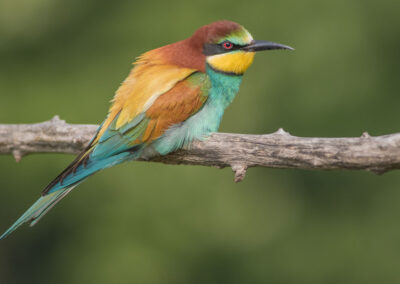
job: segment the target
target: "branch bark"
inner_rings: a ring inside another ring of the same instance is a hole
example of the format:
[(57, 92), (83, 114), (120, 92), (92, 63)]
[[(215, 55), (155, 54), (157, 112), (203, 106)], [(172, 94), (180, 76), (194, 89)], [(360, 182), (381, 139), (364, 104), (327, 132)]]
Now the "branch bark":
[[(148, 161), (170, 164), (181, 164), (211, 166), (220, 168), (231, 167), (235, 173), (235, 182), (241, 181), (245, 176), (247, 169), (251, 167), (290, 168), (313, 170), (333, 170), (337, 169), (358, 170), (365, 170), (380, 174), (400, 168), (400, 133), (374, 137), (365, 132), (361, 137), (349, 138), (306, 138), (293, 136), (279, 128), (277, 132), (266, 135), (256, 135), (215, 133), (203, 141), (195, 141), (189, 149), (181, 150), (165, 156), (154, 157)], [(62, 153), (75, 154), (80, 152), (87, 144), (93, 136), (98, 126), (94, 125), (68, 124), (57, 116), (49, 121), (35, 124), (6, 124), (0, 125), (0, 154), (12, 154), (18, 163), (23, 156), (34, 153)]]

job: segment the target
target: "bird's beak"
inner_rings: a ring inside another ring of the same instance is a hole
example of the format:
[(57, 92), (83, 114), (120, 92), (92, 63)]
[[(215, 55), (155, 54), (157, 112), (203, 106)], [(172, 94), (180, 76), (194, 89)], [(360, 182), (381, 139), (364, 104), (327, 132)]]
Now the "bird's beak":
[(293, 50), (295, 49), (289, 46), (273, 42), (260, 40), (253, 40), (251, 43), (241, 48), (241, 50), (251, 52), (261, 51), (266, 50), (285, 49), (289, 50)]

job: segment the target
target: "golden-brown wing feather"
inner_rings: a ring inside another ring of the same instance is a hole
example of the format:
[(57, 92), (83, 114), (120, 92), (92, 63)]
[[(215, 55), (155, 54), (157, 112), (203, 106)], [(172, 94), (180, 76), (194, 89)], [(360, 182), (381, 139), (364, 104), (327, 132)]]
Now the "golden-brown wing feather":
[(110, 107), (109, 113), (93, 143), (95, 144), (117, 116), (116, 127), (118, 128), (131, 121), (138, 115), (146, 111), (159, 96), (167, 92), (176, 85), (179, 81), (183, 80), (196, 71), (195, 69), (185, 68), (171, 65), (157, 64), (152, 63), (145, 54), (135, 63), (135, 66), (117, 91)]
[[(207, 99), (208, 93), (204, 93), (204, 85), (195, 85), (187, 79), (176, 84), (175, 87), (157, 98), (150, 108), (146, 111), (146, 115), (150, 120), (150, 121), (142, 137), (142, 142), (149, 143), (160, 137), (171, 125), (177, 124), (183, 122), (199, 110), (203, 105)], [(207, 75), (201, 75), (204, 77)]]

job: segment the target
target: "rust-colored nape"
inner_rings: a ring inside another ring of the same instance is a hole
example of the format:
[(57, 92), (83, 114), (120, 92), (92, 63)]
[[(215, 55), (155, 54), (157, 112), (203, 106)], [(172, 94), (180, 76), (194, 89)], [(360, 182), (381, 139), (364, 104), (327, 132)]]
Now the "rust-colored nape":
[(235, 22), (223, 20), (224, 21), (219, 21), (203, 26), (197, 30), (195, 32), (192, 36), (184, 40), (168, 45), (159, 48), (152, 51), (151, 52), (153, 56), (157, 54), (165, 61), (165, 63), (182, 67), (195, 69), (205, 73), (205, 65), (206, 61), (205, 56), (203, 53), (203, 47), (205, 43), (213, 43), (220, 38), (225, 36), (241, 28), (241, 26)]

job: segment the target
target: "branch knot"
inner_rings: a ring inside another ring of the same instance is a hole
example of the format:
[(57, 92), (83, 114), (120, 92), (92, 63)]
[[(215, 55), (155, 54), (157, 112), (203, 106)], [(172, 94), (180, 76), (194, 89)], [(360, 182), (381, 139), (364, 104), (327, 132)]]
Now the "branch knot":
[(243, 180), (245, 177), (247, 169), (247, 166), (242, 164), (233, 164), (231, 167), (235, 174), (234, 181), (235, 182), (237, 183)]

